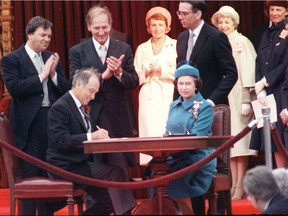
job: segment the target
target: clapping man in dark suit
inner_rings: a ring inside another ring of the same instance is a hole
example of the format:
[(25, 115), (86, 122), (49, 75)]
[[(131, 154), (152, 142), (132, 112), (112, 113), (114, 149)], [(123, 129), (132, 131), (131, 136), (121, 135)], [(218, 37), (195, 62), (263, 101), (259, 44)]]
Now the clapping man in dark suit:
[[(48, 130), (49, 142), (47, 156), (47, 161), (52, 164), (65, 170), (85, 176), (104, 180), (115, 181), (126, 181), (125, 172), (119, 167), (95, 162), (91, 160), (91, 155), (84, 153), (83, 141), (99, 139), (109, 139), (108, 131), (104, 129), (91, 130), (91, 123), (84, 117), (88, 114), (81, 108), (95, 98), (95, 94), (98, 92), (100, 84), (99, 79), (95, 69), (89, 68), (77, 70), (74, 74), (72, 85), (72, 89), (63, 96), (56, 102), (52, 106), (48, 113)], [(87, 194), (95, 200), (92, 204), (86, 199), (86, 210), (85, 214), (94, 215), (108, 215), (112, 212), (117, 215), (130, 214), (130, 210), (137, 205), (131, 190), (123, 190), (111, 188), (105, 189), (89, 186), (84, 186)]]
[[(135, 125), (133, 121), (135, 119), (133, 109), (131, 105), (131, 91), (137, 87), (139, 83), (139, 79), (134, 67), (133, 60), (133, 54), (130, 46), (122, 42), (114, 40), (110, 36), (112, 21), (111, 14), (107, 7), (95, 6), (90, 8), (86, 16), (86, 22), (88, 30), (92, 33), (92, 38), (70, 48), (70, 57), (71, 61), (70, 68), (70, 77), (72, 78), (76, 70), (85, 67), (96, 67), (101, 74), (101, 84), (99, 92), (90, 103), (91, 109), (91, 116), (92, 130), (96, 125), (107, 130), (111, 138), (131, 137), (135, 135), (133, 125)], [(115, 154), (102, 155), (103, 162), (120, 167), (125, 171), (128, 179), (128, 164), (135, 164), (135, 153), (113, 153)]]
[[(69, 82), (65, 77), (62, 69), (59, 63), (59, 55), (55, 53), (46, 50), (50, 43), (52, 34), (52, 29), (53, 24), (49, 21), (41, 17), (36, 16), (29, 21), (26, 28), (26, 33), (27, 41), (25, 45), (5, 56), (2, 61), (3, 70), (5, 83), (9, 92), (12, 97), (12, 101), (10, 109), (10, 120), (13, 133), (17, 148), (41, 160), (45, 160), (48, 142), (47, 131), (47, 114), (51, 105), (70, 88)], [(23, 178), (39, 176), (47, 176), (46, 172), (38, 167), (21, 159), (20, 164), (21, 173)], [(28, 201), (23, 202), (25, 215), (36, 215), (36, 202)], [(43, 206), (38, 203), (38, 214), (47, 214)]]
[[(177, 13), (177, 15), (182, 25), (186, 30), (179, 34), (177, 41), (177, 48), (178, 62), (185, 60), (192, 62), (199, 70), (203, 83), (201, 93), (206, 100), (213, 106), (220, 104), (228, 104), (228, 94), (233, 87), (237, 80), (237, 71), (230, 44), (226, 35), (215, 28), (207, 24), (203, 19), (206, 12), (206, 4), (204, 0), (196, 1), (190, 0), (192, 1), (180, 1)], [(192, 198), (193, 213), (202, 215), (205, 214), (204, 201), (204, 196)], [(218, 202), (218, 209), (222, 208)], [(218, 201), (221, 202), (221, 197)]]

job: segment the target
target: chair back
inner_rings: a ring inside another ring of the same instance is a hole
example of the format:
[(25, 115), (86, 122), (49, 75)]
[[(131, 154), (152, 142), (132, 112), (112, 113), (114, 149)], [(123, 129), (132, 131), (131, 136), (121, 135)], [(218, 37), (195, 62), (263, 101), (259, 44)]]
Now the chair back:
[(213, 108), (214, 112), (214, 119), (212, 127), (212, 135), (216, 136), (231, 135), (231, 133), (230, 110), (229, 106), (224, 104), (220, 104), (218, 105), (217, 105)]
[[(7, 150), (3, 148), (2, 149), (7, 174), (9, 187), (11, 191), (11, 193), (14, 189), (15, 181), (21, 179), (21, 175), (20, 168), (19, 158), (18, 158), (12, 154)], [(5, 142), (11, 145), (15, 146), (14, 140), (13, 139), (13, 135), (10, 126), (9, 121), (5, 113), (0, 113), (0, 139)]]
[[(228, 105), (223, 104), (219, 104), (214, 107), (214, 119), (212, 127), (212, 136), (218, 136), (231, 135), (231, 118), (230, 109)], [(217, 168), (218, 172), (224, 173), (230, 175), (230, 149), (229, 149), (225, 151), (217, 158)]]

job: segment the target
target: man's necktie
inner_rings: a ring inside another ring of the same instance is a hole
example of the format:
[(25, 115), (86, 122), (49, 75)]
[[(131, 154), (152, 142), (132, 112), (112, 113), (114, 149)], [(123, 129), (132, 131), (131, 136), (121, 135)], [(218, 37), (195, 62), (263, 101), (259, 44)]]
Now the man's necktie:
[(44, 66), (44, 64), (42, 60), (41, 54), (40, 53), (36, 53), (34, 59), (35, 57), (35, 61), (34, 64), (38, 72), (38, 74), (41, 74), (42, 70)]
[[(45, 79), (44, 81), (43, 79), (42, 86), (44, 94), (44, 97), (42, 103), (42, 107), (49, 107), (50, 105), (49, 95), (48, 91), (48, 87), (47, 85), (48, 79)], [(44, 61), (43, 63), (42, 57), (40, 53), (36, 53), (34, 58), (35, 58), (34, 64), (38, 72), (38, 74), (41, 74), (42, 70), (44, 66)]]
[(188, 61), (190, 60), (190, 56), (191, 56), (194, 44), (194, 40), (193, 39), (195, 35), (193, 32), (192, 32), (189, 37), (188, 42), (188, 47), (186, 55), (186, 60)]
[(103, 64), (105, 64), (106, 54), (107, 54), (105, 45), (101, 45), (99, 48), (99, 49), (98, 53), (101, 60)]
[(81, 111), (84, 116), (86, 126), (87, 132), (89, 130), (90, 126), (90, 116), (86, 111), (84, 106), (82, 105), (81, 104), (80, 109)]

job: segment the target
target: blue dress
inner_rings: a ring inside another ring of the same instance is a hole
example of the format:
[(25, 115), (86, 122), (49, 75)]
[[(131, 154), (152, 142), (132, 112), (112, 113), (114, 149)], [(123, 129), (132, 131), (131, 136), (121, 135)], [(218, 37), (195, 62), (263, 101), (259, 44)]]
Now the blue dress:
[[(186, 101), (182, 101), (182, 97), (172, 102), (170, 106), (165, 134), (187, 134), (187, 130), (191, 134), (195, 134), (198, 136), (208, 136), (212, 134), (211, 129), (213, 121), (213, 107), (204, 99), (200, 93), (197, 93), (196, 95)], [(210, 162), (194, 172), (181, 178), (175, 180), (169, 183), (168, 190), (169, 197), (174, 198), (183, 198), (199, 196), (205, 194), (211, 185), (213, 174), (216, 174), (216, 158)], [(178, 153), (171, 157), (167, 158), (167, 161), (170, 165), (169, 173), (171, 173), (191, 165), (204, 158), (216, 150), (212, 149), (198, 149), (196, 150), (189, 150)], [(197, 118), (193, 117), (193, 111), (195, 108), (194, 101), (202, 102), (199, 110)]]

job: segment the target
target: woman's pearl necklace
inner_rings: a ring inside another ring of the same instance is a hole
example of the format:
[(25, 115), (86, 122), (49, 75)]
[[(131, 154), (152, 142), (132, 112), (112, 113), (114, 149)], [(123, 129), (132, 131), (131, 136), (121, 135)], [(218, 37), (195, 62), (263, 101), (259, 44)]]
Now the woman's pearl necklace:
[(153, 42), (152, 45), (152, 46), (154, 50), (161, 50), (163, 48), (164, 44), (164, 42), (161, 46), (157, 47)]

